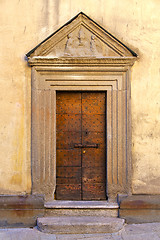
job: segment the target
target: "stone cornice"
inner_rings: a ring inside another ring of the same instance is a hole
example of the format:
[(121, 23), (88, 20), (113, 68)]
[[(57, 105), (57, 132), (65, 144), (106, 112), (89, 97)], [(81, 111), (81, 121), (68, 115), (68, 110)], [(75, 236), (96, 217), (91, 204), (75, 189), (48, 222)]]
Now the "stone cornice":
[(65, 65), (70, 66), (86, 66), (84, 65), (91, 66), (96, 66), (94, 65), (101, 66), (132, 66), (137, 59), (137, 57), (121, 57), (123, 58), (117, 57), (99, 58), (62, 58), (44, 57), (31, 57), (33, 58), (28, 58), (28, 62), (30, 66), (54, 66), (58, 65), (58, 66), (62, 65), (65, 66)]

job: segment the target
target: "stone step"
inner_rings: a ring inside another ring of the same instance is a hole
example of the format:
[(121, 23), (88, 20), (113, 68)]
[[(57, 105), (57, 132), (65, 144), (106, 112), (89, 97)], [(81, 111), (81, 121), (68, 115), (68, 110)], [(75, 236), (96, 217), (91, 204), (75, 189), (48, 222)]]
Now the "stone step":
[(89, 209), (87, 208), (94, 209), (117, 209), (119, 207), (117, 203), (111, 203), (107, 201), (71, 201), (53, 200), (55, 201), (47, 202), (43, 205), (47, 208), (52, 208), (59, 209), (59, 208), (63, 209), (67, 208), (66, 209), (70, 208), (75, 209)]
[(64, 216), (94, 216), (113, 217), (118, 217), (118, 212), (119, 206), (118, 204), (114, 202), (102, 201), (67, 201), (53, 200), (55, 201), (47, 202), (45, 204), (45, 217)]
[(38, 218), (37, 221), (37, 226), (39, 230), (45, 233), (58, 234), (85, 234), (104, 233), (111, 233), (120, 231), (123, 227), (124, 223), (124, 219), (116, 218), (105, 217), (93, 216), (62, 216), (58, 217), (48, 217)]

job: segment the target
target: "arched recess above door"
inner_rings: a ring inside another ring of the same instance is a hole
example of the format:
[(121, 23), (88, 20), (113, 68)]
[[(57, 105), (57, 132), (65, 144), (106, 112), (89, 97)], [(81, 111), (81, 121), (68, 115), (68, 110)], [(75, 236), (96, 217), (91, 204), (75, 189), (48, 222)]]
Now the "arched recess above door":
[(53, 199), (56, 187), (56, 91), (103, 91), (107, 92), (106, 110), (107, 120), (106, 126), (107, 132), (106, 142), (107, 150), (107, 167), (106, 171), (107, 179), (107, 194), (110, 199), (115, 198), (118, 193), (127, 194), (130, 192), (131, 184), (131, 119), (130, 94), (130, 70), (137, 57), (136, 53), (130, 49), (85, 14), (81, 12), (29, 52), (26, 54), (29, 63), (32, 68), (32, 185), (32, 189), (34, 194), (44, 194), (47, 199)]

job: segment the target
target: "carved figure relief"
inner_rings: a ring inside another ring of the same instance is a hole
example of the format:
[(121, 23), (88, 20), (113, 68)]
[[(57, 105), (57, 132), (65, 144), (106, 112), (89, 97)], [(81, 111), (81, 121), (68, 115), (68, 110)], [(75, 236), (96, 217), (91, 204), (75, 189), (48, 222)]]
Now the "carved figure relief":
[(96, 36), (91, 32), (83, 26), (80, 26), (80, 27), (76, 29), (72, 32), (70, 33), (61, 41), (55, 46), (49, 55), (49, 56), (58, 57), (96, 57), (100, 58), (110, 56), (108, 55), (117, 56), (119, 55), (115, 52), (105, 44)]
[(94, 55), (95, 56), (96, 51), (95, 40), (95, 36), (93, 35), (92, 34), (89, 38), (87, 35), (84, 31), (82, 27), (80, 27), (76, 37), (74, 34), (69, 34), (66, 41), (64, 55), (70, 57), (75, 56), (79, 57), (90, 56)]

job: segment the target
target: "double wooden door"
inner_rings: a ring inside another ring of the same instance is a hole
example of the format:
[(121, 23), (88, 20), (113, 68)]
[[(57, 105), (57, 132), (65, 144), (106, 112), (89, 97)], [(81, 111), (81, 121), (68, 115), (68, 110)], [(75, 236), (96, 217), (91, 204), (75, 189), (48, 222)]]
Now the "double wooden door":
[(106, 130), (106, 99), (105, 92), (57, 92), (56, 107), (56, 144), (57, 148), (56, 152), (57, 156), (56, 185), (56, 200), (106, 200)]

